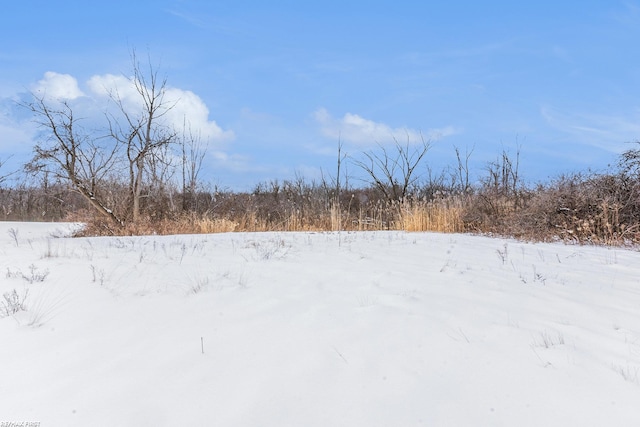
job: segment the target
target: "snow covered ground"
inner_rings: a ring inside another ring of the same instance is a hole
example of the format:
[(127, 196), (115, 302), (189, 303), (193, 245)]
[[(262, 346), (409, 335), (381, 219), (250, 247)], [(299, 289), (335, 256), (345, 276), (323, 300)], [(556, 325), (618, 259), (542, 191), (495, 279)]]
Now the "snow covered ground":
[[(68, 426), (572, 426), (640, 426), (640, 252), (615, 248), (521, 243), (517, 241), (474, 236), (394, 232), (338, 233), (246, 233), (184, 236), (66, 239), (72, 224), (0, 223), (0, 309), (5, 311), (0, 319), (0, 423), (39, 422), (41, 427)], [(22, 303), (24, 310), (8, 315)]]

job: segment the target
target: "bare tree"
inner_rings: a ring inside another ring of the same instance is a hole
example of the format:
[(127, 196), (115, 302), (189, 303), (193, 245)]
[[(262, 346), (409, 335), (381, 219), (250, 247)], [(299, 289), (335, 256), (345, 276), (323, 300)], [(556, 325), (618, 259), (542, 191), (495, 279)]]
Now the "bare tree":
[(104, 179), (112, 171), (117, 159), (119, 144), (91, 137), (79, 124), (70, 105), (66, 101), (57, 106), (52, 102), (48, 103), (44, 97), (33, 96), (33, 101), (23, 104), (27, 108), (36, 116), (36, 122), (45, 130), (46, 138), (35, 145), (33, 158), (26, 166), (27, 171), (34, 173), (43, 172), (70, 182), (74, 189), (78, 192), (102, 215), (115, 224), (122, 225), (123, 221), (116, 214), (112, 208), (105, 203), (102, 192)]
[(394, 138), (395, 145), (390, 150), (379, 144), (379, 152), (372, 151), (363, 153), (364, 160), (354, 160), (355, 165), (362, 169), (370, 178), (375, 188), (381, 192), (385, 199), (389, 202), (404, 200), (409, 194), (410, 189), (420, 177), (415, 173), (417, 168), (430, 148), (430, 143), (421, 137), (421, 144), (412, 145), (408, 135), (406, 145), (401, 144)]
[(140, 192), (150, 199), (144, 204), (151, 217), (157, 219), (166, 217), (166, 215), (176, 211), (176, 204), (174, 197), (178, 190), (178, 182), (176, 178), (178, 158), (172, 150), (170, 146), (164, 146), (159, 148), (149, 159), (146, 169), (147, 178), (144, 182), (144, 189)]
[(342, 169), (344, 162), (348, 157), (346, 153), (343, 153), (343, 143), (339, 137), (337, 148), (337, 154), (336, 173), (335, 177), (329, 174), (325, 177), (324, 173), (321, 168), (321, 186), (329, 202), (340, 212), (340, 201), (342, 190), (348, 188), (347, 176), (345, 175), (344, 185), (342, 179), (343, 173)]
[(525, 192), (525, 188), (519, 173), (520, 148), (518, 147), (515, 154), (515, 157), (510, 155), (504, 148), (501, 154), (495, 161), (487, 163), (486, 169), (487, 175), (481, 178), (481, 183), (480, 196), (493, 214), (497, 216), (504, 210), (505, 202), (509, 202), (512, 206), (512, 209), (518, 209), (523, 207)]
[(120, 118), (109, 116), (110, 136), (125, 148), (129, 181), (129, 207), (131, 220), (135, 223), (140, 219), (140, 212), (143, 184), (150, 161), (161, 152), (163, 148), (176, 142), (177, 134), (175, 130), (162, 123), (162, 118), (175, 106), (175, 102), (169, 102), (165, 99), (167, 88), (165, 79), (159, 79), (157, 71), (149, 61), (147, 73), (143, 72), (134, 52), (132, 53), (133, 75), (130, 80), (142, 102), (141, 111), (132, 113), (116, 89), (110, 92), (111, 99), (115, 102), (119, 110)]
[(518, 147), (516, 151), (515, 158), (510, 155), (506, 150), (503, 150), (501, 156), (495, 161), (488, 163), (486, 167), (487, 176), (482, 180), (485, 187), (502, 196), (513, 196), (517, 200), (518, 191), (521, 186), (521, 180), (519, 174), (519, 170), (520, 148)]
[[(35, 146), (33, 158), (26, 168), (31, 171), (47, 171), (56, 177), (68, 180), (79, 193), (98, 211), (116, 224), (124, 225), (124, 220), (139, 221), (144, 188), (164, 191), (167, 180), (171, 180), (173, 175), (172, 154), (168, 151), (177, 138), (175, 130), (165, 123), (164, 117), (176, 104), (166, 100), (166, 80), (160, 80), (150, 60), (147, 71), (142, 69), (133, 51), (132, 56), (133, 75), (129, 80), (137, 95), (138, 107), (132, 108), (120, 95), (117, 88), (108, 88), (110, 97), (117, 110), (117, 114), (106, 113), (107, 125), (106, 137), (98, 137), (85, 131), (80, 125), (69, 102), (59, 102), (35, 96), (34, 100), (24, 105), (36, 116), (36, 120), (46, 132), (46, 139)], [(118, 206), (109, 206), (105, 182), (113, 180), (123, 169), (126, 170), (128, 194), (128, 200), (115, 202)]]
[(200, 135), (195, 135), (191, 129), (187, 130), (186, 122), (183, 128), (183, 133), (180, 142), (182, 158), (182, 190), (183, 194), (182, 203), (182, 210), (187, 211), (190, 209), (198, 210), (196, 205), (197, 199), (196, 195), (201, 169), (206, 153), (206, 145), (203, 143)]
[(471, 188), (470, 179), (469, 160), (473, 152), (475, 147), (473, 147), (470, 151), (467, 148), (463, 157), (458, 146), (454, 146), (457, 162), (457, 167), (455, 171), (455, 178), (458, 182), (461, 192), (465, 193), (469, 192)]

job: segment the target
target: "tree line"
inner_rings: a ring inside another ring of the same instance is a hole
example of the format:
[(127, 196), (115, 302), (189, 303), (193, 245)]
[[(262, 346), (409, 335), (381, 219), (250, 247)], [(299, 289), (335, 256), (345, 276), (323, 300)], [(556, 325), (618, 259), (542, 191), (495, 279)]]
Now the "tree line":
[[(473, 150), (463, 152), (455, 146), (455, 164), (436, 173), (427, 166), (430, 141), (395, 140), (390, 146), (381, 145), (352, 157), (344, 154), (342, 144), (338, 143), (335, 169), (314, 182), (297, 175), (293, 180), (259, 182), (252, 191), (239, 193), (208, 185), (199, 179), (207, 146), (190, 128), (187, 116), (181, 129), (175, 129), (165, 118), (176, 104), (167, 97), (167, 83), (150, 63), (142, 66), (134, 52), (132, 56), (132, 75), (129, 80), (139, 102), (134, 110), (114, 88), (107, 93), (112, 107), (104, 115), (104, 127), (98, 131), (86, 128), (81, 114), (68, 102), (47, 98), (45, 94), (35, 94), (21, 105), (33, 115), (42, 132), (18, 185), (6, 186), (10, 173), (5, 171), (0, 160), (0, 218), (18, 220), (78, 220), (88, 224), (87, 231), (96, 234), (128, 234), (146, 232), (182, 232), (288, 230), (343, 230), (396, 229), (494, 233), (541, 240), (565, 239), (583, 242), (636, 243), (640, 236), (640, 149), (632, 148), (622, 154), (617, 165), (607, 172), (564, 175), (545, 183), (526, 185), (520, 175), (520, 149), (513, 153), (503, 150), (494, 161), (487, 164), (479, 180), (472, 182), (469, 161)], [(367, 179), (356, 187), (345, 170), (345, 161), (358, 168)]]

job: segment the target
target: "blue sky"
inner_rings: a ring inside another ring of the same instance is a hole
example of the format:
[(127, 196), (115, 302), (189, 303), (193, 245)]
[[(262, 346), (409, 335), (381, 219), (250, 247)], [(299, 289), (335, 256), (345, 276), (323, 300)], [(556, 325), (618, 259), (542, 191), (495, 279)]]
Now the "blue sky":
[[(541, 1), (524, 3), (507, 1), (294, 1), (117, 0), (108, 2), (22, 0), (7, 2), (0, 18), (0, 160), (12, 156), (9, 165), (28, 159), (36, 130), (28, 117), (14, 105), (31, 91), (43, 90), (76, 99), (92, 98), (97, 106), (106, 100), (97, 87), (117, 83), (131, 71), (130, 51), (151, 57), (177, 98), (186, 102), (180, 112), (192, 117), (192, 125), (208, 137), (206, 179), (224, 187), (247, 190), (260, 181), (293, 178), (297, 172), (313, 180), (334, 170), (338, 135), (350, 157), (389, 143), (394, 139), (417, 141), (421, 135), (433, 143), (427, 162), (435, 172), (455, 162), (454, 146), (470, 151), (474, 177), (481, 174), (486, 163), (496, 158), (503, 148), (512, 152), (521, 147), (521, 174), (530, 181), (546, 180), (565, 172), (604, 169), (640, 135), (640, 1)], [(348, 168), (356, 176), (355, 165)]]

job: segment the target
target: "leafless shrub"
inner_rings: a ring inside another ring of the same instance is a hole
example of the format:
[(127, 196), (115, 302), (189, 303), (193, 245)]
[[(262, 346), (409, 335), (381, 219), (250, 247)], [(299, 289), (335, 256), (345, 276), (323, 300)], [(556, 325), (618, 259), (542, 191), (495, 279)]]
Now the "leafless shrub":
[(0, 302), (0, 317), (5, 317), (12, 316), (20, 311), (26, 311), (26, 304), (25, 304), (28, 294), (28, 290), (27, 288), (21, 296), (15, 288), (11, 292), (7, 292), (3, 294), (3, 298)]
[(21, 278), (31, 284), (39, 282), (43, 282), (47, 278), (49, 274), (49, 270), (41, 270), (32, 263), (29, 267), (29, 271), (27, 274), (19, 269), (14, 271), (8, 267), (5, 276), (7, 278)]
[(32, 263), (29, 267), (29, 273), (21, 273), (22, 278), (31, 284), (39, 282), (44, 282), (49, 274), (49, 270), (41, 270)]
[(539, 240), (550, 240), (556, 238), (582, 243), (615, 244), (638, 241), (638, 225), (640, 220), (634, 210), (629, 208), (629, 196), (619, 175), (607, 174), (574, 174), (562, 176), (544, 186), (540, 186), (534, 191), (527, 205), (512, 222), (520, 229), (521, 237)]
[(485, 174), (480, 180), (480, 185), (473, 193), (469, 190), (463, 218), (467, 230), (478, 232), (488, 232), (504, 234), (512, 234), (512, 221), (526, 206), (531, 194), (522, 181), (519, 169), (519, 160), (520, 152), (518, 148), (514, 157), (504, 149), (496, 160), (487, 164)]
[(19, 238), (18, 240), (19, 231), (18, 229), (11, 227), (10, 229), (9, 227), (8, 233), (13, 240), (17, 248), (19, 245)]

